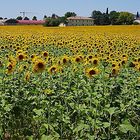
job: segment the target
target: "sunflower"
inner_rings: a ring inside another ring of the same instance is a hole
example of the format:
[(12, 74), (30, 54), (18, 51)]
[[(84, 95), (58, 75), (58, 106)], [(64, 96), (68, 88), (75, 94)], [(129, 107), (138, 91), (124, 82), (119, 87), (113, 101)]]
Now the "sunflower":
[(24, 60), (26, 56), (22, 53), (20, 53), (17, 55), (17, 59), (20, 61)]
[(62, 59), (62, 64), (65, 64), (63, 65), (68, 64), (69, 60), (69, 57), (67, 56), (63, 56)]
[(127, 62), (127, 58), (123, 58), (120, 63), (122, 64), (120, 65), (125, 65)]
[(83, 60), (82, 59), (79, 55), (74, 57), (74, 62), (79, 63)]
[(96, 66), (99, 64), (99, 59), (97, 58), (92, 58), (92, 64)]
[(115, 67), (113, 67), (111, 71), (111, 75), (113, 76), (117, 76), (117, 75), (119, 72), (119, 67), (117, 66)]
[(86, 72), (86, 76), (90, 78), (94, 76), (95, 75), (99, 74), (99, 70), (96, 68), (88, 68), (84, 71)]
[(43, 57), (46, 57), (44, 58), (48, 57), (48, 53), (49, 52), (45, 51), (42, 53)]
[(48, 72), (51, 74), (56, 74), (57, 70), (58, 72), (58, 67), (55, 65), (51, 66), (48, 70)]
[(118, 62), (116, 61), (112, 61), (111, 64), (112, 62), (112, 67), (117, 67), (118, 66)]
[(33, 68), (33, 70), (35, 73), (39, 73), (44, 71), (45, 69), (45, 62), (43, 60), (39, 59), (35, 61)]
[(6, 74), (7, 72), (7, 74), (11, 74), (14, 70), (14, 65), (11, 63), (10, 62), (7, 66)]
[(16, 66), (17, 61), (16, 60), (14, 57), (10, 56), (8, 57), (9, 59), (9, 63), (10, 63), (14, 66)]

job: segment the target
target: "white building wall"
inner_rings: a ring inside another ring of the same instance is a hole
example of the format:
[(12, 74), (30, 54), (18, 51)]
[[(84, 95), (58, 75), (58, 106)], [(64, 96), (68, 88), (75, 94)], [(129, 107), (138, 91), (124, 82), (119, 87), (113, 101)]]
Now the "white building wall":
[(69, 19), (68, 22), (68, 26), (90, 26), (94, 25), (94, 20), (86, 19)]

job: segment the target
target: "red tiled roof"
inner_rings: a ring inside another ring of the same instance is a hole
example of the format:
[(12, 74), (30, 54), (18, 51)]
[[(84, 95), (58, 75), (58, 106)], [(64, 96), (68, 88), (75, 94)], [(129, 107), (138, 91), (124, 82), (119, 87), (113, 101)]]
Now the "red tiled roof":
[(71, 20), (71, 19), (74, 20), (94, 20), (94, 19), (87, 17), (76, 16), (74, 17), (69, 17), (66, 19)]
[(17, 20), (18, 22), (18, 24), (44, 24), (46, 22), (43, 20)]

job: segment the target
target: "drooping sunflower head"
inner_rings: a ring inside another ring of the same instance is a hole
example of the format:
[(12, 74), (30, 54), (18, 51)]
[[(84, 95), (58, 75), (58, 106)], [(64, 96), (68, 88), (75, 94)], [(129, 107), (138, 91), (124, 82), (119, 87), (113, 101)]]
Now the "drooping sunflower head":
[(117, 66), (115, 67), (113, 67), (111, 71), (111, 74), (112, 76), (116, 76), (119, 72), (120, 68)]
[(11, 63), (10, 62), (7, 66), (6, 74), (7, 72), (7, 74), (11, 74), (14, 70), (14, 65)]
[(122, 66), (126, 64), (127, 62), (127, 58), (123, 58), (120, 63)]
[(63, 56), (62, 59), (62, 64), (65, 64), (63, 65), (68, 64), (69, 60), (69, 57), (67, 56)]
[(10, 63), (14, 66), (16, 66), (17, 61), (16, 60), (13, 56), (9, 56), (8, 59), (9, 63)]
[(49, 74), (57, 74), (55, 73), (59, 70), (56, 68), (59, 68), (55, 65), (51, 66), (48, 70)]
[(36, 73), (40, 73), (44, 71), (46, 66), (44, 61), (40, 59), (36, 60), (33, 67), (33, 71)]
[(25, 74), (25, 78), (24, 79), (26, 82), (29, 81), (31, 75), (29, 71), (28, 70)]

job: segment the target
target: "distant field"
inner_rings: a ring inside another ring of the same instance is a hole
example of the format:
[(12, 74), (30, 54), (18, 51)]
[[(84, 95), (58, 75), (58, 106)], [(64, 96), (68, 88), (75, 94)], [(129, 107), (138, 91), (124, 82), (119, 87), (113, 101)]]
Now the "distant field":
[(138, 140), (140, 137), (140, 79), (140, 26), (130, 25), (132, 26), (114, 26), (72, 27), (64, 27), (48, 28), (41, 26), (0, 26), (0, 138), (4, 139), (9, 138), (13, 140), (16, 139), (25, 139), (57, 140), (61, 139), (68, 140), (79, 140), (108, 139), (123, 140), (130, 139)]

